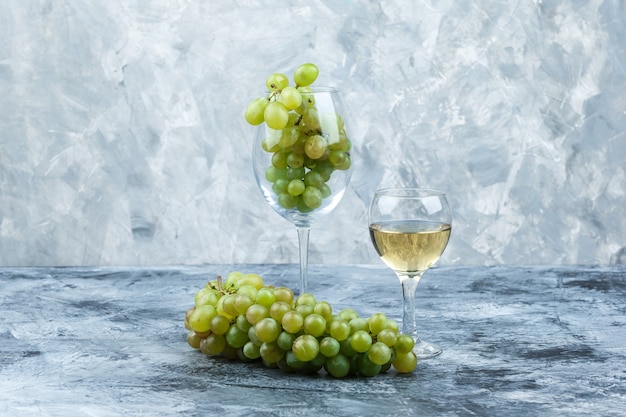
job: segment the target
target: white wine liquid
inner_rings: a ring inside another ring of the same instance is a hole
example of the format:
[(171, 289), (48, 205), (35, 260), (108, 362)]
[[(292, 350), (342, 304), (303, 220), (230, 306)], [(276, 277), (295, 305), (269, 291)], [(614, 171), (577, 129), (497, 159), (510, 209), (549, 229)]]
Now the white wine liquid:
[(451, 225), (445, 223), (418, 221), (391, 221), (371, 224), (369, 228), (371, 239), (377, 252), (383, 261), (392, 269), (399, 272), (421, 272), (426, 270), (440, 258), (446, 247), (451, 233)]

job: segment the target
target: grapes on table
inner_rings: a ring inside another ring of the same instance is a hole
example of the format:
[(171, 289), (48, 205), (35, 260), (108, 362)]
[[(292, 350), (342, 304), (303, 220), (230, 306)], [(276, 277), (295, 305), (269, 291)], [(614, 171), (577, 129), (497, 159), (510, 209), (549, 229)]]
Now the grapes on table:
[(315, 374), (323, 371), (336, 379), (354, 375), (372, 377), (393, 368), (397, 373), (410, 373), (417, 367), (417, 358), (413, 352), (413, 340), (409, 335), (398, 333), (398, 324), (383, 313), (376, 313), (368, 317), (362, 317), (353, 309), (348, 308), (334, 312), (330, 303), (316, 299), (310, 292), (294, 297), (293, 291), (287, 287), (276, 287), (266, 284), (259, 274), (246, 274), (236, 271), (228, 274), (224, 283), (219, 275), (197, 291), (194, 297), (194, 305), (185, 312), (184, 326), (188, 330), (187, 341), (189, 346), (211, 357), (215, 356), (245, 362), (259, 362), (269, 368), (276, 368), (289, 373)]
[(315, 64), (305, 63), (296, 68), (293, 77), (294, 85), (289, 85), (289, 78), (281, 73), (273, 73), (266, 78), (266, 88), (269, 92), (266, 97), (256, 97), (248, 105), (245, 111), (245, 120), (254, 127), (265, 123), (267, 136), (263, 141), (262, 148), (271, 155), (271, 162), (266, 171), (266, 178), (272, 185), (272, 191), (276, 194), (278, 203), (281, 207), (307, 213), (320, 207), (324, 199), (331, 195), (332, 191), (328, 184), (334, 171), (347, 171), (353, 166), (350, 156), (351, 142), (346, 133), (342, 116), (338, 114), (320, 114), (316, 105), (313, 84), (319, 75), (319, 69)]

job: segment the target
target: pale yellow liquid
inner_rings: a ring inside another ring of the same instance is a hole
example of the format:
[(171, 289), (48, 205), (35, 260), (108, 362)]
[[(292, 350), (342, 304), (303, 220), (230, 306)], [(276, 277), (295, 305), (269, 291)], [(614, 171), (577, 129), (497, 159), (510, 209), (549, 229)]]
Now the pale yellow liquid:
[(451, 233), (451, 225), (444, 223), (417, 221), (391, 221), (371, 224), (369, 228), (370, 236), (376, 250), (383, 261), (391, 268), (396, 271), (405, 273), (422, 272), (426, 270), (440, 258), (446, 247)]

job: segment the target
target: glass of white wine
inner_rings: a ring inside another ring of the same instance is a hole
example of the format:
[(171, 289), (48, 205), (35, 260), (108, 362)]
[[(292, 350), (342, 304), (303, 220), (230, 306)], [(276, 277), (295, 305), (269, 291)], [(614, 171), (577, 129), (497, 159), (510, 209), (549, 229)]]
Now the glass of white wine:
[(438, 345), (420, 340), (418, 335), (415, 314), (415, 297), (417, 286), (425, 271), (431, 267), (442, 255), (447, 245), (451, 232), (451, 211), (445, 194), (440, 191), (421, 188), (385, 188), (376, 191), (369, 208), (369, 232), (374, 247), (384, 263), (394, 271), (402, 284), (403, 296), (403, 314), (402, 329), (403, 333), (411, 335), (415, 341), (414, 352), (419, 359), (425, 359), (439, 355), (443, 351)]

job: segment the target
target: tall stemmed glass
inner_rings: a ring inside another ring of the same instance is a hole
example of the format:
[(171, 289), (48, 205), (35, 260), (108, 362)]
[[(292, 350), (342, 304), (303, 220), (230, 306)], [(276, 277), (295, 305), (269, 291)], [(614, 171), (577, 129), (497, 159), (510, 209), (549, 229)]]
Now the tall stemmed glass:
[(451, 232), (451, 213), (445, 194), (439, 191), (419, 188), (388, 188), (375, 191), (369, 212), (369, 229), (372, 242), (383, 262), (394, 271), (402, 284), (403, 296), (403, 316), (402, 327), (403, 333), (411, 335), (415, 341), (414, 353), (422, 360), (439, 354), (443, 351), (439, 346), (421, 340), (418, 335), (415, 314), (415, 296), (418, 283), (425, 271), (431, 267), (440, 257), (446, 248)]
[(352, 174), (351, 143), (346, 132), (344, 104), (340, 92), (331, 88), (316, 87), (313, 91), (303, 93), (303, 105), (295, 111), (290, 112), (288, 125), (283, 130), (273, 130), (264, 124), (258, 127), (254, 141), (252, 161), (257, 183), (269, 205), (281, 216), (295, 225), (298, 233), (300, 273), (300, 295), (308, 291), (307, 277), (309, 236), (311, 227), (316, 220), (332, 211), (340, 201), (348, 186)]

